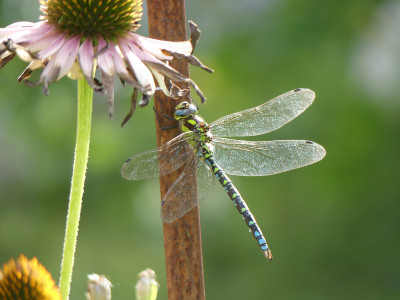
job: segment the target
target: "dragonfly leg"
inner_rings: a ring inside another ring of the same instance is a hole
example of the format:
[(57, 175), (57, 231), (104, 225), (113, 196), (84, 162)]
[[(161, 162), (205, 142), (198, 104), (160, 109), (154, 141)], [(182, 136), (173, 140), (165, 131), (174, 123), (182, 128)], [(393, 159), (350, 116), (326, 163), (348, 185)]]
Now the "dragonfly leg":
[(162, 130), (167, 130), (179, 127), (179, 122), (173, 117), (169, 116), (164, 113), (163, 108), (162, 102), (159, 98), (158, 100), (160, 104), (160, 110), (161, 116), (169, 120), (173, 120), (177, 122), (176, 124), (169, 126), (162, 126), (160, 120), (160, 116), (158, 112), (156, 111), (155, 107), (153, 107), (154, 113), (155, 111), (157, 121), (159, 125)]

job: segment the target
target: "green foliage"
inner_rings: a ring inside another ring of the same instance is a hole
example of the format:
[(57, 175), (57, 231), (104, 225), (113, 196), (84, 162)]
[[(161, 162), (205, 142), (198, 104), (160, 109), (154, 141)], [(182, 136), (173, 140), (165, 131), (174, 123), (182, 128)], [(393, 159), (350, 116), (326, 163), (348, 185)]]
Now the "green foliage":
[[(399, 292), (400, 273), (396, 264), (399, 251), (399, 157), (400, 102), (390, 95), (374, 96), (360, 84), (352, 72), (353, 60), (358, 55), (356, 45), (370, 31), (381, 3), (373, 1), (301, 1), (302, 6), (294, 1), (264, 4), (260, 1), (242, 2), (240, 11), (235, 10), (236, 1), (229, 1), (229, 8), (223, 6), (225, 2), (205, 1), (201, 5), (188, 2), (188, 18), (195, 20), (204, 32), (195, 54), (216, 71), (211, 75), (193, 68), (191, 74), (208, 98), (207, 104), (200, 106), (200, 112), (208, 122), (221, 116), (258, 105), (282, 93), (298, 87), (311, 88), (318, 94), (314, 104), (296, 120), (261, 139), (310, 139), (323, 145), (327, 151), (326, 158), (315, 165), (270, 177), (256, 178), (231, 177), (263, 229), (274, 255), (274, 261), (267, 263), (223, 191), (217, 186), (202, 205), (202, 231), (207, 298), (214, 299), (383, 299), (395, 298)], [(66, 78), (51, 86), (49, 97), (42, 96), (40, 88), (28, 88), (15, 82), (25, 65), (15, 59), (0, 71), (0, 264), (21, 253), (38, 258), (57, 279), (59, 271), (72, 165), (76, 116), (76, 84)], [(120, 177), (120, 166), (132, 155), (155, 147), (154, 113), (151, 107), (137, 110), (132, 120), (121, 130), (120, 123), (129, 109), (130, 88), (117, 90), (114, 119), (108, 119), (106, 97), (95, 95), (91, 145), (74, 274), (71, 290), (71, 299), (82, 299), (86, 288), (86, 275), (94, 272), (108, 275), (114, 284), (113, 299), (133, 297), (136, 274), (148, 266), (156, 271), (160, 284), (159, 299), (166, 299), (166, 289), (161, 221), (159, 215), (158, 181), (129, 182)], [(7, 26), (4, 15), (0, 25)]]

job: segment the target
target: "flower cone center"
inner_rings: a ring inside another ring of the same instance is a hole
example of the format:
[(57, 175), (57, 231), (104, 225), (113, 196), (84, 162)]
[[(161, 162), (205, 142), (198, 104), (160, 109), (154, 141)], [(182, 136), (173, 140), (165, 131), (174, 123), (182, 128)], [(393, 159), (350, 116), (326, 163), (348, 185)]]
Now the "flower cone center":
[(81, 36), (82, 39), (89, 38), (95, 39), (100, 36), (107, 40), (115, 40), (116, 38), (123, 37), (130, 31), (136, 31), (139, 26), (138, 22), (140, 21), (142, 14), (142, 0), (46, 0), (41, 0), (41, 9), (43, 13), (42, 19), (46, 20), (51, 24), (56, 25), (59, 30), (71, 36)]

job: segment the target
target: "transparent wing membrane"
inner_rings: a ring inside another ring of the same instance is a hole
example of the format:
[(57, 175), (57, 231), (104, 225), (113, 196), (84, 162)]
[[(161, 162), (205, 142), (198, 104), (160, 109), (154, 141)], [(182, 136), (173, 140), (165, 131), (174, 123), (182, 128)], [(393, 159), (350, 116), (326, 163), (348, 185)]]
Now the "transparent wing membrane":
[(121, 172), (123, 178), (130, 180), (136, 180), (147, 179), (159, 176), (163, 176), (168, 174), (184, 165), (187, 160), (192, 156), (191, 147), (186, 140), (193, 135), (190, 133), (183, 133), (161, 146), (155, 149), (135, 155), (126, 161), (122, 167)]
[(214, 153), (215, 160), (227, 174), (242, 176), (263, 176), (276, 174), (305, 166), (316, 162), (322, 159), (326, 153), (324, 148), (318, 144), (308, 141), (300, 140), (266, 141), (260, 141), (256, 142), (252, 141), (235, 140), (222, 138), (213, 138)]
[(292, 120), (302, 113), (307, 107), (311, 105), (315, 97), (315, 93), (308, 89), (296, 89), (281, 95), (259, 106), (229, 115), (223, 117), (210, 124), (210, 131), (214, 137), (232, 137), (253, 136), (267, 133), (276, 130)]
[[(162, 200), (161, 216), (164, 223), (170, 223), (183, 216), (197, 206), (199, 201), (203, 200), (211, 189), (214, 187), (215, 179), (214, 174), (209, 169), (205, 162), (194, 155), (188, 162), (181, 174), (168, 191)], [(193, 184), (197, 179), (197, 189), (195, 184)], [(197, 199), (194, 202), (193, 199)]]
[(193, 155), (186, 165), (184, 169), (180, 175), (177, 179), (169, 189), (162, 200), (161, 217), (164, 223), (170, 223), (182, 217), (196, 206), (198, 205), (197, 194), (197, 190), (194, 184), (196, 179), (195, 164), (195, 156)]

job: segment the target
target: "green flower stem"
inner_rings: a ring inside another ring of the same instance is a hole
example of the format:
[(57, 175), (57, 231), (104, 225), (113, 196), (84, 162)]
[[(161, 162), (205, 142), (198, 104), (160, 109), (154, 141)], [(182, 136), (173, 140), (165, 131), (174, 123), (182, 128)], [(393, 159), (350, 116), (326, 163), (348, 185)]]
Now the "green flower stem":
[(82, 200), (88, 157), (90, 137), (91, 123), (92, 107), (93, 91), (84, 78), (78, 80), (78, 97), (77, 120), (77, 130), (72, 179), (66, 228), (64, 244), (64, 249), (62, 261), (60, 283), (60, 291), (63, 299), (67, 300), (69, 295), (74, 261), (74, 257), (77, 239)]

